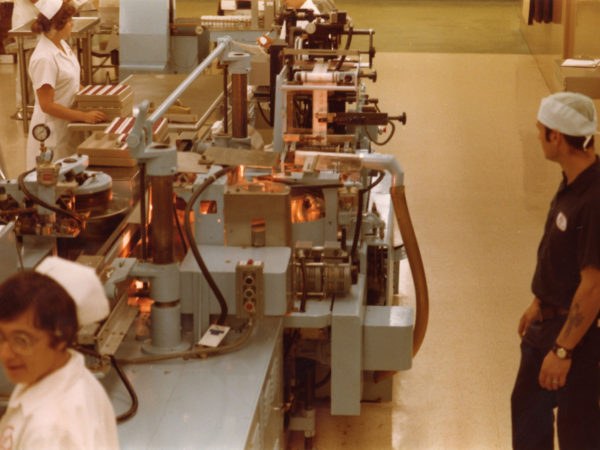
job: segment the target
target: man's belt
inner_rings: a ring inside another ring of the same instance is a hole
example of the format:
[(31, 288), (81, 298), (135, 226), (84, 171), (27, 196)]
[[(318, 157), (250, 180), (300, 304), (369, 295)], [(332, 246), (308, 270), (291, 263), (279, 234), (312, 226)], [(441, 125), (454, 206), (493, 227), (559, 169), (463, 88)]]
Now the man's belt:
[(568, 315), (569, 309), (553, 305), (541, 305), (541, 321), (548, 320), (558, 317), (562, 317)]

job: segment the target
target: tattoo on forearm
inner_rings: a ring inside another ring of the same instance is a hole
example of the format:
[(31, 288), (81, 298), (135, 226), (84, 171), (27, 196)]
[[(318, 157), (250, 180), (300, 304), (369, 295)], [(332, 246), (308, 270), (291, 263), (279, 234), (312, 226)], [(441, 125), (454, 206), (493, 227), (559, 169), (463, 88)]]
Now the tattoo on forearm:
[(574, 303), (568, 317), (566, 326), (564, 332), (564, 338), (568, 337), (570, 333), (573, 329), (578, 327), (583, 321), (584, 317), (580, 310), (580, 307), (578, 303)]

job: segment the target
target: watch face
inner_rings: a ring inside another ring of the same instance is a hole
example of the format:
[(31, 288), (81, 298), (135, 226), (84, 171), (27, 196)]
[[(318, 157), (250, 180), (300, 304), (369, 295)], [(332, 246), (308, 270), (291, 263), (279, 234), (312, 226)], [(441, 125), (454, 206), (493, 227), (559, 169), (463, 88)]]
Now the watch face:
[(556, 354), (559, 358), (564, 359), (567, 357), (567, 351), (563, 348), (557, 348), (556, 353)]
[(50, 135), (50, 130), (48, 126), (44, 124), (38, 124), (33, 127), (32, 132), (33, 137), (37, 140), (41, 142), (46, 140)]

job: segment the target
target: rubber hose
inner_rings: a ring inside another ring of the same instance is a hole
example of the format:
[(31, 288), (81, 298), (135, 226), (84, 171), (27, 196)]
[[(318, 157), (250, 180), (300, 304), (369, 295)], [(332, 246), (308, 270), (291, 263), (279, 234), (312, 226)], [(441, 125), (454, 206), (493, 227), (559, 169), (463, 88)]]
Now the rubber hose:
[(188, 201), (185, 211), (184, 220), (185, 231), (188, 238), (189, 247), (193, 254), (205, 278), (217, 300), (220, 306), (221, 313), (217, 323), (224, 324), (228, 313), (228, 309), (226, 301), (223, 295), (203, 260), (198, 249), (191, 227), (190, 217), (190, 213), (195, 202), (203, 191), (215, 181), (222, 176), (236, 169), (236, 166), (232, 166), (221, 169), (206, 179), (202, 184), (194, 193)]
[(405, 194), (405, 186), (391, 186), (390, 191), (396, 217), (404, 244), (415, 287), (416, 297), (416, 314), (413, 338), (413, 357), (418, 353), (425, 336), (428, 324), (429, 310), (429, 301), (427, 283), (423, 264), (419, 248), (413, 226), (410, 217)]
[[(416, 294), (416, 311), (415, 324), (413, 334), (413, 358), (418, 353), (425, 336), (428, 324), (429, 310), (429, 302), (428, 291), (424, 269), (421, 256), (416, 237), (409, 213), (405, 195), (405, 187), (403, 186), (394, 186), (390, 188), (390, 193), (397, 222), (400, 230), (412, 275)], [(374, 371), (374, 381), (377, 383), (393, 376), (397, 371)]]
[(62, 214), (72, 218), (76, 221), (82, 231), (84, 228), (84, 222), (82, 218), (76, 214), (58, 207), (54, 205), (51, 205), (36, 196), (27, 189), (24, 179), (30, 173), (37, 169), (34, 168), (19, 175), (17, 181), (19, 187), (26, 197), (35, 203), (43, 207), (56, 213)]

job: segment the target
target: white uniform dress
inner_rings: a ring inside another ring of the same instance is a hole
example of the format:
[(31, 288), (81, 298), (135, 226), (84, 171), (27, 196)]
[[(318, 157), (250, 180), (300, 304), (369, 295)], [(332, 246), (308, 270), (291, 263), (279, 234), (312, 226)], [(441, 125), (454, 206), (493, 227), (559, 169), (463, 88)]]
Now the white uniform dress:
[(6, 412), (0, 421), (0, 449), (39, 449), (84, 449), (88, 450), (111, 449), (119, 449), (115, 415), (110, 401), (103, 387), (85, 366), (83, 355), (69, 349), (70, 357), (66, 365), (48, 375), (27, 388), (22, 384), (17, 385), (11, 395)]
[(76, 56), (65, 41), (61, 39), (61, 44), (65, 52), (63, 52), (49, 40), (43, 33), (31, 57), (29, 65), (29, 75), (32, 81), (33, 88), (36, 93), (34, 110), (31, 120), (27, 146), (26, 169), (35, 168), (35, 158), (39, 153), (40, 143), (33, 138), (31, 131), (36, 124), (45, 123), (50, 128), (51, 134), (45, 144), (54, 151), (54, 160), (73, 154), (77, 148), (67, 129), (68, 121), (45, 114), (41, 109), (37, 95), (37, 90), (46, 83), (54, 88), (54, 102), (71, 108), (74, 101), (74, 96), (80, 87), (80, 66)]

